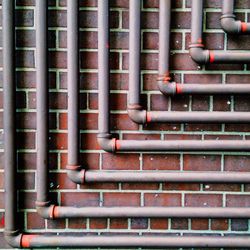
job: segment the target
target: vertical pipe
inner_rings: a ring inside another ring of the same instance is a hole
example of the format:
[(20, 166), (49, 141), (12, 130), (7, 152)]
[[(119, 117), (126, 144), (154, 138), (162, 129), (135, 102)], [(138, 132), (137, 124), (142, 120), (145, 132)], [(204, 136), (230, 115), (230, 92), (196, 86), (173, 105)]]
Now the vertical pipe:
[(202, 40), (203, 22), (203, 0), (193, 0), (192, 3), (192, 12), (191, 31), (191, 44), (202, 44)]
[(98, 68), (99, 74), (98, 72), (99, 95), (99, 136), (109, 136), (109, 78), (110, 80), (109, 71), (109, 0), (98, 0)]
[(68, 166), (78, 166), (79, 162), (79, 118), (78, 120), (79, 114), (79, 92), (78, 94), (79, 86), (79, 74), (78, 39), (78, 0), (68, 0), (68, 4), (67, 27), (68, 25), (67, 33), (68, 55), (67, 53), (68, 67)]
[(159, 77), (161, 77), (167, 81), (168, 83), (169, 77), (169, 68), (170, 48), (170, 32), (171, 12), (171, 0), (160, 0), (160, 4), (159, 23)]
[(15, 88), (15, 22), (14, 24), (15, 0), (4, 0), (2, 4), (3, 12), (2, 10), (3, 16), (3, 73), (4, 105), (4, 155), (5, 177), (5, 230), (6, 234), (14, 234), (17, 230), (16, 224), (17, 226), (16, 204), (17, 200), (16, 185), (16, 165), (15, 130)]
[(140, 31), (141, 22), (140, 18), (141, 14), (141, 1), (139, 0), (130, 0), (129, 3), (129, 33), (129, 51), (130, 49), (129, 58), (129, 105), (133, 106), (134, 105), (138, 105), (140, 102), (140, 55), (141, 49), (140, 44), (141, 38), (141, 29)]
[(232, 15), (234, 11), (234, 0), (222, 0), (222, 11), (223, 15), (228, 14)]
[(37, 0), (36, 3), (36, 61), (37, 83), (37, 184), (37, 205), (43, 206), (48, 203), (48, 142), (48, 73), (47, 50), (47, 0)]

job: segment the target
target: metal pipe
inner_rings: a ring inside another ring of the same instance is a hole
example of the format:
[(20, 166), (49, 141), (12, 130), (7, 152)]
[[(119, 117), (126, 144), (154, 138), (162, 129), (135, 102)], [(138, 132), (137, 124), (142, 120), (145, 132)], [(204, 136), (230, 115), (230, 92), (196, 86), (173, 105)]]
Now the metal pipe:
[(250, 173), (246, 172), (222, 172), (214, 171), (206, 172), (192, 171), (185, 172), (163, 171), (95, 171), (90, 170), (86, 171), (85, 180), (87, 183), (98, 182), (103, 182), (101, 183), (109, 182), (113, 183), (114, 182), (149, 182), (177, 182), (194, 183), (198, 182), (211, 183), (250, 183)]
[(66, 167), (68, 171), (68, 177), (73, 181), (77, 180), (81, 180), (81, 185), (84, 180), (85, 169), (82, 168), (79, 163), (79, 99), (79, 38), (78, 40), (79, 34), (78, 35), (79, 24), (78, 11), (79, 5), (78, 1), (68, 1), (67, 14), (67, 41), (68, 51), (67, 55), (68, 67), (68, 162)]
[(119, 247), (132, 248), (136, 247), (151, 248), (179, 247), (227, 247), (231, 248), (240, 247), (249, 247), (250, 243), (250, 237), (246, 236), (229, 236), (225, 237), (208, 235), (209, 236), (178, 236), (174, 235), (168, 236), (160, 236), (156, 235), (152, 236), (147, 235), (137, 236), (139, 235), (131, 236), (126, 235), (96, 236), (91, 236), (67, 235), (54, 234), (46, 235), (31, 234), (29, 235), (22, 235), (21, 245), (14, 245), (14, 247), (28, 248), (61, 247), (69, 247), (67, 248), (76, 247), (97, 247), (115, 248)]
[(47, 42), (48, 38), (47, 33), (47, 0), (37, 0), (36, 3), (36, 58), (37, 94), (37, 135), (36, 139), (37, 145), (37, 173), (36, 177), (37, 193), (37, 199), (36, 204), (41, 207), (46, 206), (50, 203), (48, 196), (48, 144), (49, 146), (48, 137), (48, 75), (48, 71)]
[(16, 186), (16, 146), (16, 132), (15, 111), (16, 107), (15, 98), (16, 83), (15, 70), (15, 17), (15, 0), (6, 0), (2, 2), (3, 26), (3, 78), (4, 118), (4, 147), (5, 183), (5, 235), (16, 235), (18, 231), (17, 226), (16, 201), (17, 197)]
[(250, 32), (250, 23), (247, 22), (243, 22), (239, 20), (236, 20), (236, 16), (234, 14), (234, 0), (223, 0), (222, 3), (222, 15), (220, 19), (221, 19), (221, 26), (224, 31), (231, 34), (249, 34)]
[(55, 218), (81, 218), (85, 217), (102, 218), (141, 218), (145, 217), (154, 218), (166, 218), (164, 217), (173, 218), (250, 218), (250, 208), (238, 207), (221, 207), (217, 208), (201, 207), (141, 207), (79, 207), (64, 207), (55, 207), (54, 210)]
[(230, 63), (234, 64), (239, 63), (250, 63), (250, 52), (242, 51), (230, 51), (212, 50), (208, 50), (204, 49), (202, 38), (202, 34), (203, 12), (203, 1), (197, 0), (192, 0), (192, 13), (191, 36), (191, 43), (189, 47), (191, 56), (194, 61), (200, 64), (225, 63)]
[(167, 83), (160, 82), (161, 84), (160, 90), (163, 94), (167, 95), (188, 94), (206, 94), (210, 95), (215, 94), (249, 94), (250, 92), (250, 84), (238, 83), (240, 84), (202, 84), (198, 83), (192, 84), (184, 83), (184, 84), (172, 82), (165, 82)]

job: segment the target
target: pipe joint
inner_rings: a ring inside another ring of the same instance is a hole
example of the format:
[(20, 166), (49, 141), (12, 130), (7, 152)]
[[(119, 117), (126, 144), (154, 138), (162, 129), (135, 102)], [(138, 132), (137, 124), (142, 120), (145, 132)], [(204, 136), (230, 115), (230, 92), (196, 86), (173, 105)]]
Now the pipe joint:
[(78, 168), (74, 169), (72, 169), (68, 168), (68, 165), (67, 168), (68, 169), (67, 174), (70, 180), (75, 183), (78, 184), (84, 184), (85, 182), (85, 176), (86, 170), (81, 168), (79, 165)]
[(97, 140), (101, 148), (102, 149), (107, 152), (113, 153), (116, 152), (116, 145), (117, 139), (112, 137), (112, 135), (110, 134), (98, 134), (97, 136)]
[(142, 109), (143, 108), (139, 105), (129, 105), (128, 108), (128, 114), (132, 121), (133, 121), (138, 124), (143, 124), (147, 123), (147, 111)]
[(229, 14), (226, 14), (222, 15), (220, 19), (221, 19), (221, 26), (224, 31), (228, 33), (234, 34), (238, 34), (242, 32), (242, 26), (241, 21), (236, 21), (235, 19), (235, 15)]
[(173, 96), (177, 94), (177, 84), (174, 82), (165, 82), (161, 80), (159, 80), (158, 83), (158, 87), (161, 92), (166, 95), (171, 95)]
[(196, 63), (201, 64), (206, 64), (210, 62), (210, 57), (209, 52), (208, 50), (204, 50), (204, 45), (202, 44), (191, 44), (189, 47), (190, 54), (192, 58)]
[(23, 248), (22, 243), (23, 234), (22, 234), (18, 231), (12, 231), (14, 232), (6, 231), (5, 230), (4, 235), (5, 239), (9, 245), (13, 248)]
[(57, 216), (56, 210), (57, 206), (55, 205), (52, 205), (48, 206), (36, 206), (37, 213), (43, 218), (46, 219), (48, 219), (52, 220), (56, 218)]

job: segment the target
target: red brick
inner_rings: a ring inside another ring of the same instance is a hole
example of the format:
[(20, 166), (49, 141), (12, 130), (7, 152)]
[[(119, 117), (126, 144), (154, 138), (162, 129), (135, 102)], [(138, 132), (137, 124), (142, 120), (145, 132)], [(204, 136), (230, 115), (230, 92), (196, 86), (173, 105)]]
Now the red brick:
[(176, 194), (172, 193), (170, 194), (152, 193), (148, 193), (144, 195), (144, 202), (145, 206), (169, 206), (167, 207), (176, 206), (180, 206), (181, 204), (181, 194)]
[(250, 195), (227, 195), (226, 198), (226, 205), (229, 207), (249, 207), (250, 205)]
[(28, 213), (27, 214), (27, 229), (43, 229), (45, 226), (45, 220), (37, 213), (30, 212)]
[(86, 219), (73, 218), (69, 218), (68, 221), (68, 228), (73, 229), (86, 229)]
[(104, 206), (139, 206), (140, 204), (140, 194), (138, 193), (104, 193), (103, 196), (104, 202)]
[(191, 222), (191, 229), (194, 230), (208, 230), (208, 219), (192, 219)]
[(226, 219), (211, 219), (211, 229), (214, 230), (228, 230), (228, 220)]
[(89, 222), (90, 229), (103, 229), (107, 228), (107, 219), (101, 218), (92, 218), (94, 219), (90, 219), (90, 224)]
[(127, 229), (128, 227), (128, 221), (127, 219), (115, 218), (111, 218), (110, 221), (110, 229)]
[(220, 171), (221, 167), (221, 158), (220, 156), (212, 155), (189, 155), (185, 154), (183, 158), (184, 166), (184, 170), (193, 171)]
[(119, 154), (113, 155), (115, 154), (109, 154), (105, 153), (104, 155), (103, 153), (103, 169), (108, 170), (139, 170), (140, 168), (139, 155), (137, 154), (133, 154), (129, 157), (129, 161), (126, 154)]
[(190, 207), (221, 207), (222, 205), (222, 195), (218, 194), (185, 194), (185, 206)]
[(181, 230), (188, 229), (188, 221), (187, 219), (179, 218), (172, 218), (171, 221), (171, 229)]
[(161, 230), (168, 229), (168, 220), (164, 218), (151, 218), (150, 221), (150, 228), (154, 230), (158, 230), (156, 229)]
[(180, 168), (180, 156), (178, 155), (157, 154), (151, 154), (149, 155), (147, 154), (143, 156), (143, 169), (146, 170), (179, 170)]
[(65, 192), (61, 193), (61, 201), (63, 206), (76, 206), (80, 207), (87, 206), (99, 206), (100, 199), (98, 193), (84, 193), (68, 192)]

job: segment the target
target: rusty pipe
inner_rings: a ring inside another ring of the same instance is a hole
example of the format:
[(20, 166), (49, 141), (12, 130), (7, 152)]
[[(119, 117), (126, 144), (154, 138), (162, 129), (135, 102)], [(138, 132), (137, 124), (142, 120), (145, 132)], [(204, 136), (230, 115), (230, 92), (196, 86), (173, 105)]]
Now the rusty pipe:
[(234, 0), (223, 0), (222, 3), (222, 15), (220, 19), (221, 21), (221, 26), (224, 31), (231, 34), (249, 34), (250, 32), (250, 23), (246, 22), (243, 22), (239, 20), (236, 20), (236, 17), (234, 13)]
[(48, 58), (47, 54), (48, 52), (47, 43), (48, 39), (47, 22), (47, 0), (37, 0), (36, 3), (36, 60), (37, 102), (37, 123), (36, 144), (37, 154), (37, 173), (36, 177), (37, 193), (37, 200), (36, 202), (37, 206), (46, 207), (50, 202), (48, 196), (48, 180), (49, 176), (48, 171), (48, 144), (49, 146), (48, 138), (48, 134), (49, 130), (48, 121), (49, 110), (48, 103)]
[(199, 64), (225, 63), (230, 63), (234, 64), (241, 63), (250, 63), (250, 52), (242, 51), (234, 51), (212, 50), (208, 50), (204, 48), (202, 37), (203, 12), (203, 1), (197, 0), (192, 0), (192, 12), (191, 35), (191, 43), (189, 47), (190, 54), (193, 60)]
[(13, 247), (29, 248), (60, 247), (65, 247), (70, 248), (75, 247), (79, 248), (80, 247), (95, 247), (115, 248), (119, 247), (132, 248), (136, 247), (151, 248), (180, 247), (227, 247), (231, 248), (240, 247), (249, 247), (250, 243), (250, 238), (247, 236), (224, 236), (226, 237), (209, 235), (203, 236), (190, 236), (186, 235), (182, 236), (170, 235), (172, 236), (152, 235), (144, 235), (140, 236), (136, 235), (132, 236), (126, 235), (95, 236), (84, 236), (77, 234), (50, 234), (44, 235), (40, 234), (28, 234), (22, 235), (21, 241), (18, 245), (15, 240), (16, 239), (11, 238), (10, 241), (11, 244), (13, 240)]
[(15, 6), (15, 0), (4, 0), (2, 3), (3, 27), (3, 98), (4, 102), (3, 105), (4, 113), (3, 111), (4, 119), (4, 161), (5, 171), (4, 175), (5, 189), (5, 236), (14, 236), (18, 234), (17, 221), (17, 210), (16, 202), (17, 198), (16, 185), (16, 148), (16, 129), (15, 114), (16, 110), (15, 95), (16, 86), (15, 65)]
[(81, 185), (84, 181), (85, 169), (83, 169), (79, 162), (79, 133), (80, 135), (79, 126), (79, 37), (78, 31), (79, 27), (79, 15), (78, 11), (79, 5), (78, 1), (68, 1), (67, 14), (67, 41), (68, 51), (67, 55), (68, 71), (68, 161), (66, 167), (68, 171), (67, 173), (69, 178), (74, 182), (77, 180), (81, 181)]

